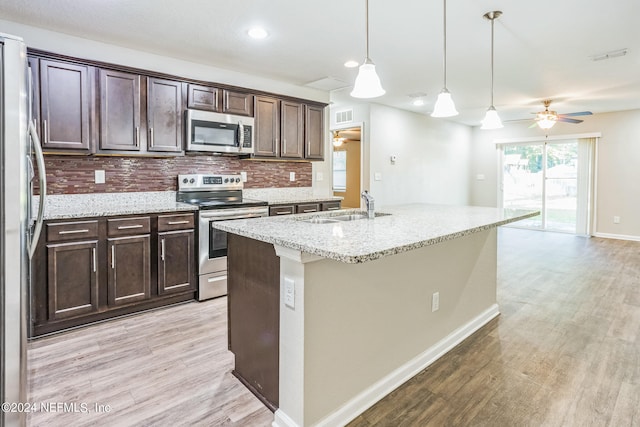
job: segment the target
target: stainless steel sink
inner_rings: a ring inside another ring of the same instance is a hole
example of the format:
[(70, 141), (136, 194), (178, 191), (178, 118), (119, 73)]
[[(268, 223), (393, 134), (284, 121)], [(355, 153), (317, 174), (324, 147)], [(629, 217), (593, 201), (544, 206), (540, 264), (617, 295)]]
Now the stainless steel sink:
[(302, 219), (299, 221), (315, 224), (317, 224), (338, 223), (340, 221), (333, 219), (335, 218), (321, 218), (316, 217), (307, 219)]
[[(299, 221), (316, 224), (326, 224), (331, 223), (346, 222), (364, 219), (368, 219), (367, 213), (363, 212), (359, 213), (349, 214), (335, 216), (325, 217), (318, 217), (299, 219)], [(389, 215), (391, 214), (382, 213), (378, 212), (374, 214), (376, 217)]]
[(343, 215), (337, 216), (330, 218), (332, 219), (340, 221), (351, 221), (368, 218), (367, 214), (350, 214), (348, 215)]

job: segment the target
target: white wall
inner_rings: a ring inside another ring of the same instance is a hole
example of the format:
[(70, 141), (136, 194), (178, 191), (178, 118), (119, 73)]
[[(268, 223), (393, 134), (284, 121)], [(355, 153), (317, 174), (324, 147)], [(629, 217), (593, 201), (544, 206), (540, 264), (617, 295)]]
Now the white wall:
[[(331, 108), (331, 129), (336, 128), (334, 112), (352, 108), (354, 112), (353, 124), (363, 123), (363, 188), (369, 190), (375, 199), (377, 208), (385, 206), (418, 202), (428, 203), (465, 205), (469, 203), (469, 149), (471, 142), (471, 127), (399, 109), (371, 103)], [(390, 159), (391, 154), (396, 156), (396, 164), (391, 164)], [(375, 181), (375, 173), (380, 173), (381, 180)]]
[[(549, 136), (571, 135), (598, 132), (602, 135), (598, 143), (597, 172), (595, 179), (597, 196), (595, 210), (596, 218), (594, 234), (633, 239), (640, 239), (640, 171), (640, 109), (620, 112), (598, 114), (585, 118), (582, 124), (568, 124), (558, 123), (549, 132)], [(537, 137), (544, 141), (544, 133), (538, 128), (528, 129), (529, 123), (506, 123), (504, 128), (496, 131), (483, 131), (478, 128), (473, 128), (473, 143), (471, 147), (471, 165), (470, 174), (471, 204), (481, 206), (497, 206), (497, 187), (498, 157), (494, 140), (499, 139)], [(621, 224), (613, 224), (613, 216), (621, 216)], [(485, 174), (485, 180), (481, 181), (477, 180), (477, 174)]]

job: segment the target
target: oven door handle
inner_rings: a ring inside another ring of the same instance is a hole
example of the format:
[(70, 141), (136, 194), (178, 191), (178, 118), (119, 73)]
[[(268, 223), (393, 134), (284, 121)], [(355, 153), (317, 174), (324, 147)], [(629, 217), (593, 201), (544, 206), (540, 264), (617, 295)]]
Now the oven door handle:
[(201, 218), (207, 219), (211, 222), (218, 221), (230, 220), (243, 219), (247, 219), (264, 217), (266, 215), (256, 214), (245, 214), (243, 215), (236, 215), (214, 216), (202, 216), (201, 214)]

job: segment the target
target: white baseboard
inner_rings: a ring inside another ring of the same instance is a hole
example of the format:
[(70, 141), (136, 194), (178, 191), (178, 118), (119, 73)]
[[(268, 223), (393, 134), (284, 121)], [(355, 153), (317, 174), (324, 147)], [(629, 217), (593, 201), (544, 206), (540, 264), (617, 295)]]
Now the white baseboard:
[(640, 236), (626, 235), (613, 234), (609, 233), (605, 233), (595, 232), (592, 236), (603, 238), (634, 241), (640, 241)]
[[(416, 357), (392, 372), (353, 398), (338, 409), (317, 423), (315, 427), (333, 427), (344, 426), (398, 387), (436, 361), (487, 323), (499, 315), (499, 308), (497, 304), (493, 305), (466, 324), (462, 326)], [(274, 421), (271, 427), (301, 427), (279, 409), (275, 412)]]

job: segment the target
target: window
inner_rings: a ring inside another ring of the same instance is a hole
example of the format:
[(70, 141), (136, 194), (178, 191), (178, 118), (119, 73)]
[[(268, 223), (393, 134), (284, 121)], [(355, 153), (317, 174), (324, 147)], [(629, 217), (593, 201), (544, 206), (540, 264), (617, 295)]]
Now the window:
[(346, 191), (346, 177), (347, 151), (333, 151), (333, 191)]

